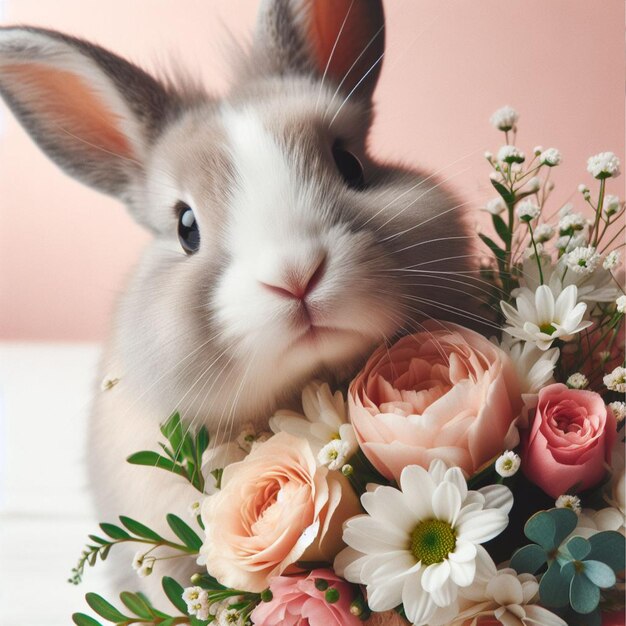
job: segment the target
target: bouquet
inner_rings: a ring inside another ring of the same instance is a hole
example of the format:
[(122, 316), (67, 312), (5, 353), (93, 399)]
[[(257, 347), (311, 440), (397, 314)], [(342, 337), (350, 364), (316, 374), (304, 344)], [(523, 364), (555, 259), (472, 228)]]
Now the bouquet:
[[(355, 626), (369, 620), (419, 625), (592, 625), (624, 623), (625, 471), (623, 423), (625, 418), (624, 315), (626, 307), (618, 244), (624, 234), (624, 202), (608, 192), (611, 180), (619, 175), (619, 159), (608, 151), (588, 158), (589, 183), (580, 184), (578, 201), (551, 208), (551, 171), (563, 161), (558, 149), (535, 147), (528, 158), (516, 143), (518, 113), (505, 106), (490, 118), (506, 142), (495, 154), (485, 153), (496, 197), (486, 204), (495, 233), (478, 233), (485, 250), (479, 276), (469, 277), (484, 296), (485, 318), (494, 331), (490, 339), (457, 324), (429, 319), (420, 331), (378, 348), (346, 387), (333, 390), (325, 380), (312, 382), (302, 391), (302, 412), (278, 411), (269, 421), (271, 433), (244, 427), (235, 440), (214, 447), (204, 427), (191, 432), (176, 413), (163, 424), (160, 451), (139, 451), (127, 461), (174, 473), (173, 480), (188, 480), (199, 492), (188, 519), (167, 515), (171, 536), (164, 537), (138, 521), (120, 515), (119, 523), (102, 523), (73, 570), (71, 582), (79, 583), (85, 570), (120, 544), (135, 543), (138, 549), (133, 565), (139, 576), (162, 576), (162, 587), (174, 608), (162, 609), (141, 593), (122, 592), (120, 609), (96, 594), (86, 594), (87, 603), (101, 619), (114, 624), (304, 626)], [(188, 581), (166, 576), (172, 558), (194, 559), (198, 570)], [(72, 618), (78, 626), (99, 626), (100, 621), (78, 612)], [(573, 205), (589, 204), (593, 217), (588, 221)]]

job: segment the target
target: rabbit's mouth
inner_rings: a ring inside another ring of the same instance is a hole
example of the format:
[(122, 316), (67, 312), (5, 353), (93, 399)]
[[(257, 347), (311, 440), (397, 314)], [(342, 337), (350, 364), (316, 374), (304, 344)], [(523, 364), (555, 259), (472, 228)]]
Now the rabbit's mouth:
[(301, 345), (314, 346), (328, 341), (339, 340), (346, 335), (353, 335), (358, 334), (354, 331), (349, 329), (315, 325), (311, 324), (308, 328), (291, 343), (289, 347), (290, 349), (296, 346)]

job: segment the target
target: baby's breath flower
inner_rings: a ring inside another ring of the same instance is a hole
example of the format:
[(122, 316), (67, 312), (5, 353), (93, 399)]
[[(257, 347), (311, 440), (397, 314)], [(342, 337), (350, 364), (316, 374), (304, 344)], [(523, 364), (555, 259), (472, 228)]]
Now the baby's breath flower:
[(577, 231), (583, 230), (586, 223), (584, 216), (579, 213), (567, 213), (560, 218), (559, 225), (559, 233), (562, 235), (570, 235)]
[(620, 295), (616, 300), (617, 311), (622, 314), (626, 312), (626, 295)]
[(544, 150), (544, 148), (540, 145), (538, 145), (533, 148), (533, 152), (535, 156), (539, 156)]
[(626, 417), (626, 402), (620, 401), (616, 401), (609, 403), (608, 407), (611, 409), (617, 421), (618, 422), (622, 422)]
[(141, 578), (149, 577), (152, 573), (155, 561), (154, 558), (148, 562), (144, 562), (143, 566), (137, 570), (137, 575)]
[(618, 213), (622, 208), (619, 197), (615, 195), (610, 194), (605, 196), (603, 206), (603, 212), (606, 217), (610, 217)]
[(498, 458), (495, 464), (495, 471), (501, 476), (507, 478), (516, 474), (521, 464), (521, 459), (516, 453), (507, 450)]
[(340, 439), (334, 439), (325, 445), (318, 454), (318, 462), (322, 465), (326, 466), (331, 470), (340, 470), (345, 463), (350, 452), (350, 444), (347, 442)]
[(497, 157), (498, 161), (511, 164), (514, 163), (520, 163), (524, 162), (525, 158), (524, 153), (519, 150), (516, 146), (510, 145), (505, 145), (499, 149)]
[(619, 265), (620, 258), (620, 254), (618, 250), (614, 250), (609, 252), (605, 258), (603, 262), (603, 268), (607, 270), (613, 269)]
[(578, 516), (581, 511), (581, 503), (579, 497), (572, 495), (565, 494), (558, 497), (554, 505), (558, 508), (568, 508), (574, 511)]
[(604, 376), (603, 379), (604, 384), (609, 390), (621, 393), (626, 393), (626, 368), (618, 366), (610, 373)]
[(528, 180), (528, 181), (523, 187), (521, 191), (525, 193), (536, 193), (541, 187), (541, 179), (535, 176)]
[(132, 566), (135, 571), (138, 571), (143, 565), (144, 558), (145, 554), (141, 552), (137, 552), (134, 557), (132, 562)]
[(502, 107), (493, 113), (490, 119), (490, 123), (496, 128), (502, 131), (507, 131), (512, 129), (515, 125), (519, 118), (519, 114), (510, 106), (507, 105)]
[(489, 161), (491, 162), (493, 158), (493, 156), (492, 152), (488, 151), (487, 151), (485, 152), (484, 153), (484, 158)]
[(589, 382), (587, 378), (583, 373), (578, 372), (569, 376), (566, 382), (567, 386), (573, 389), (583, 389), (587, 387)]
[(573, 271), (579, 274), (592, 274), (600, 262), (601, 257), (593, 246), (581, 247), (576, 248), (568, 253), (566, 260), (568, 267)]
[(520, 220), (525, 222), (529, 222), (538, 217), (540, 213), (540, 207), (535, 203), (528, 199), (522, 201), (518, 204), (516, 208), (516, 212)]
[(535, 240), (539, 243), (543, 243), (549, 240), (553, 237), (555, 232), (553, 226), (546, 223), (544, 223), (537, 226), (534, 232)]
[(549, 167), (553, 167), (559, 165), (562, 160), (562, 156), (558, 149), (554, 148), (549, 148), (549, 149), (542, 151), (539, 156), (540, 163)]
[(589, 157), (587, 164), (587, 170), (597, 179), (602, 179), (610, 177), (618, 177), (620, 174), (620, 162), (617, 156), (612, 152), (603, 152)]
[(181, 598), (186, 602), (189, 615), (194, 616), (201, 620), (207, 620), (209, 617), (209, 600), (207, 591), (198, 586), (185, 588)]
[(108, 375), (101, 381), (101, 391), (109, 391), (120, 382), (120, 378), (114, 376)]
[(494, 215), (498, 215), (502, 213), (502, 212), (506, 210), (506, 205), (501, 197), (497, 197), (492, 199), (487, 202), (485, 206), (485, 210)]
[(583, 183), (582, 183), (578, 185), (578, 191), (582, 194), (588, 194), (590, 191), (587, 185)]
[(571, 235), (565, 235), (567, 236), (562, 236), (557, 239), (556, 244), (557, 249), (566, 252), (570, 252), (579, 247), (583, 247), (587, 245), (587, 239), (582, 235), (572, 237)]

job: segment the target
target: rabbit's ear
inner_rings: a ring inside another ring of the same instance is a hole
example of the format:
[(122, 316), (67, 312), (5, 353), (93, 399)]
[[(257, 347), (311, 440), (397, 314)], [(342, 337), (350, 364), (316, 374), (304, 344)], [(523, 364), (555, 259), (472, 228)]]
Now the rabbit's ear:
[(384, 14), (381, 0), (262, 0), (257, 26), (255, 52), (261, 52), (273, 73), (286, 74), (313, 72), (336, 86), (340, 85), (344, 93), (352, 93), (366, 99), (371, 98), (380, 72), (385, 45)]
[(0, 92), (9, 106), (37, 144), (59, 165), (81, 181), (109, 194), (128, 199), (132, 185), (142, 178), (146, 151), (163, 126), (165, 119), (176, 107), (176, 99), (160, 83), (140, 69), (102, 48), (57, 32), (31, 28), (1, 28), (0, 33)]

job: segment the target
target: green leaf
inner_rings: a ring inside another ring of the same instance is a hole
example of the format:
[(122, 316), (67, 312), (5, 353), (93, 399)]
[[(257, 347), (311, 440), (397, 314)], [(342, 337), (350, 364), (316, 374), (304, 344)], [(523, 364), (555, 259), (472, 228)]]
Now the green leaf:
[(499, 262), (504, 262), (505, 258), (505, 251), (498, 246), (494, 241), (487, 236), (480, 232), (479, 234), (480, 239), (487, 245), (494, 255)]
[(574, 536), (567, 542), (566, 547), (567, 550), (573, 558), (574, 560), (581, 561), (588, 555), (591, 550), (591, 544), (587, 540), (582, 537), (578, 536)]
[(91, 617), (87, 615), (80, 613), (73, 613), (72, 618), (73, 622), (78, 626), (102, 626), (102, 624)]
[(202, 547), (202, 539), (181, 519), (173, 514), (167, 514), (166, 519), (168, 524), (177, 537), (189, 548), (197, 552)]
[(172, 578), (166, 576), (162, 578), (162, 586), (165, 593), (172, 604), (185, 615), (188, 615), (187, 605), (182, 596), (184, 590), (182, 586)]
[(542, 605), (548, 608), (552, 607), (557, 608), (568, 606), (569, 602), (569, 581), (561, 576), (560, 567), (556, 560), (551, 563), (546, 573), (542, 576), (539, 587), (540, 596)]
[(181, 466), (175, 463), (171, 459), (162, 456), (156, 452), (152, 451), (143, 451), (132, 454), (127, 458), (127, 462), (132, 464), (153, 467), (157, 467), (172, 472), (181, 476), (186, 477), (186, 472)]
[(130, 535), (123, 529), (113, 524), (107, 523), (102, 523), (99, 525), (105, 534), (114, 539), (129, 539)]
[(617, 573), (625, 569), (625, 537), (616, 531), (602, 531), (589, 538), (589, 542), (592, 547), (589, 555), (589, 559), (599, 561), (608, 565)]
[(88, 535), (89, 539), (93, 541), (102, 545), (108, 544), (111, 543), (107, 540), (99, 537), (95, 535)]
[(508, 227), (502, 218), (498, 215), (492, 215), (492, 221), (495, 229), (498, 234), (504, 243), (506, 244), (510, 243), (511, 239), (511, 233)]
[(570, 587), (569, 600), (572, 607), (576, 612), (583, 614), (589, 614), (597, 608), (600, 598), (600, 592), (597, 586), (590, 581), (586, 576), (579, 574), (573, 577)]
[(136, 595), (146, 604), (150, 607), (153, 614), (159, 617), (164, 618), (170, 617), (167, 614), (157, 609), (151, 604), (149, 599), (141, 592), (137, 592)]
[(201, 458), (203, 453), (205, 452), (208, 447), (210, 442), (210, 438), (206, 427), (202, 426), (196, 433), (196, 447), (199, 458)]
[(524, 533), (530, 540), (539, 545), (545, 550), (549, 551), (557, 547), (554, 542), (556, 527), (555, 522), (547, 511), (540, 511), (529, 518), (524, 527)]
[(555, 538), (554, 536), (555, 547), (560, 546), (564, 539), (574, 531), (578, 523), (578, 518), (576, 514), (573, 510), (566, 508), (556, 508), (548, 510), (548, 513), (555, 522)]
[(527, 573), (534, 574), (546, 563), (547, 557), (545, 550), (538, 545), (534, 544), (530, 544), (519, 549), (514, 553), (509, 565), (519, 573)]
[(506, 187), (496, 180), (491, 180), (492, 184), (509, 208), (515, 204), (515, 195), (510, 192)]
[(154, 531), (143, 524), (131, 518), (124, 516), (120, 516), (121, 523), (131, 532), (139, 537), (155, 541), (161, 541), (164, 539)]
[(160, 429), (163, 435), (167, 438), (171, 445), (174, 452), (177, 453), (180, 449), (183, 439), (183, 431), (179, 413), (175, 412), (162, 424)]
[(615, 574), (610, 566), (599, 561), (591, 560), (584, 561), (584, 575), (595, 585), (600, 588), (607, 589), (616, 584), (616, 578)]
[(110, 603), (100, 596), (94, 593), (87, 593), (85, 597), (88, 604), (99, 615), (112, 622), (124, 622), (128, 620), (128, 617), (123, 614)]
[(125, 606), (137, 616), (148, 619), (152, 617), (152, 612), (149, 606), (144, 601), (144, 600), (135, 594), (128, 592), (122, 592), (120, 595), (120, 599)]

